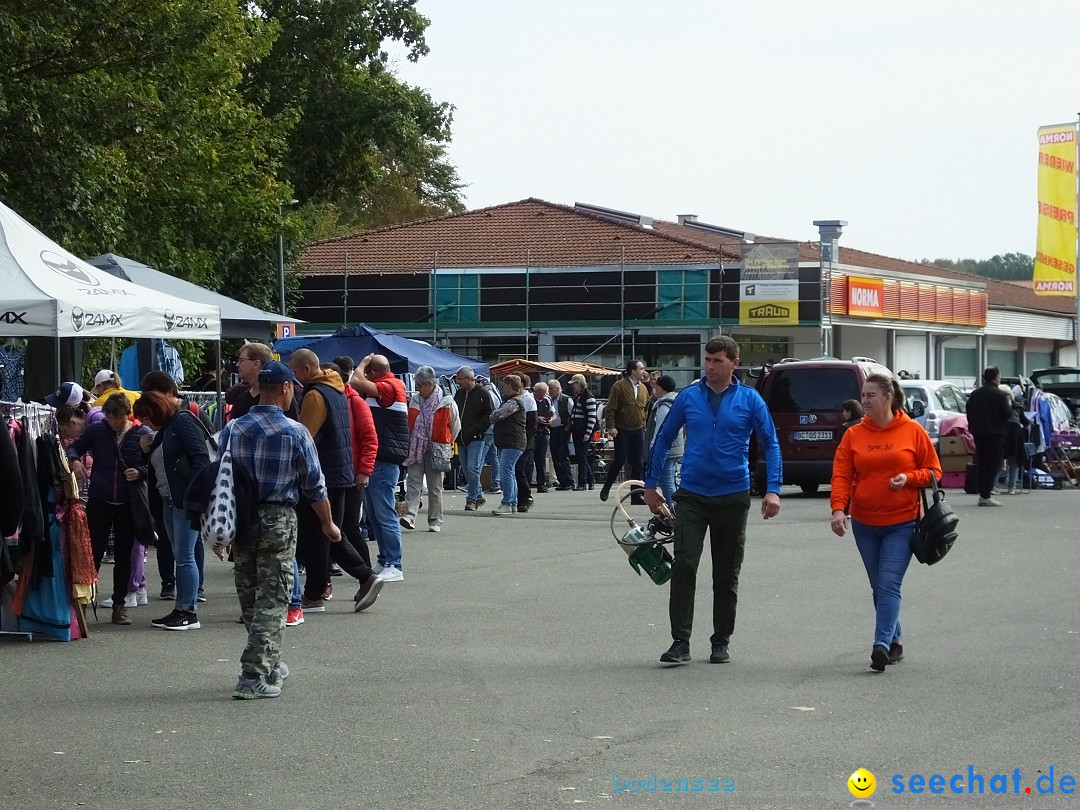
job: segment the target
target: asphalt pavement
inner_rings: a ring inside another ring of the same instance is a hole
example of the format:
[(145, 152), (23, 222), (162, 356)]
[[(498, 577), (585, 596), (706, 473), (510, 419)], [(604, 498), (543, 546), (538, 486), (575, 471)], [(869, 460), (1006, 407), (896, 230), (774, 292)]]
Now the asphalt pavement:
[(946, 560), (931, 569), (913, 562), (904, 586), (905, 661), (877, 675), (868, 669), (874, 622), (869, 587), (852, 540), (829, 533), (827, 492), (812, 497), (785, 487), (780, 516), (763, 522), (753, 501), (731, 664), (710, 665), (711, 567), (707, 551), (700, 570), (692, 664), (663, 666), (658, 657), (668, 646), (667, 589), (635, 574), (609, 531), (611, 504), (601, 504), (597, 491), (538, 494), (532, 512), (510, 518), (463, 512), (463, 493), (448, 494), (443, 532), (404, 532), (405, 582), (387, 585), (369, 612), (351, 612), (355, 584), (338, 577), (328, 611), (285, 633), (284, 657), (292, 672), (280, 699), (231, 701), (244, 639), (229, 566), (208, 555), (207, 603), (200, 606), (201, 630), (181, 633), (153, 629), (148, 622), (171, 608), (160, 600), (133, 610), (131, 628), (92, 622), (91, 638), (71, 643), (0, 641), (0, 808), (463, 808), (628, 807), (835, 808), (851, 806), (847, 777), (862, 766), (876, 775), (875, 806), (1037, 807), (1078, 801), (1067, 776), (1080, 781), (1080, 743), (1077, 668), (1080, 658), (1078, 494), (1070, 490), (1001, 497), (1001, 509), (975, 508), (975, 496), (948, 494), (961, 517), (960, 540)]

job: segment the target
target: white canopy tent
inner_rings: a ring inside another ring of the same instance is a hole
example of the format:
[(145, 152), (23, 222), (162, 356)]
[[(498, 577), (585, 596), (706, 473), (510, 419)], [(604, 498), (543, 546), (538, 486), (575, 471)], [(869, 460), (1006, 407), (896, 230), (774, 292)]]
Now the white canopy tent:
[(0, 202), (0, 337), (52, 336), (56, 338), (125, 337), (219, 340), (221, 336), (219, 307), (167, 295), (118, 278), (93, 267), (62, 248)]

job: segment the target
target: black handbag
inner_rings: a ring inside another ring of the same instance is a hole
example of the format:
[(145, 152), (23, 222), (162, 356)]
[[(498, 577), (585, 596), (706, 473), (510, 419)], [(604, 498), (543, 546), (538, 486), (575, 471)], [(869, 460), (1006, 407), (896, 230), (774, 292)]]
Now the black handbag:
[(926, 489), (921, 490), (923, 513), (917, 521), (912, 541), (912, 551), (919, 562), (931, 566), (944, 558), (958, 538), (957, 528), (959, 518), (944, 498), (944, 494), (938, 485), (935, 475), (931, 472), (932, 503), (927, 502)]
[(155, 546), (157, 541), (149, 501), (148, 487), (146, 481), (133, 481), (128, 483), (129, 489), (129, 502), (134, 530), (135, 540), (145, 546)]

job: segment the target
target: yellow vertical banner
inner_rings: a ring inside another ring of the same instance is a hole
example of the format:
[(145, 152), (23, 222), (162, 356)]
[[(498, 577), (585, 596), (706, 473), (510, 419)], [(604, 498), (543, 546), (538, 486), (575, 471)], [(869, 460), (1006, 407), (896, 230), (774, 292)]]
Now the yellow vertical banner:
[(1049, 296), (1075, 297), (1077, 293), (1076, 274), (1077, 239), (1077, 198), (1076, 183), (1077, 123), (1060, 125), (1041, 127), (1038, 131), (1039, 150), (1038, 165), (1038, 220), (1036, 254), (1034, 264), (1033, 288), (1036, 295)]

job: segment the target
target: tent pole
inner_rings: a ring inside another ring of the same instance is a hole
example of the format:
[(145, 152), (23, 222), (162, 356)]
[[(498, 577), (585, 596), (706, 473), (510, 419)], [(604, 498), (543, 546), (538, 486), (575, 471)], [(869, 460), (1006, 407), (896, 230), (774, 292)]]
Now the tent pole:
[(223, 428), (225, 422), (223, 409), (222, 380), (222, 367), (221, 339), (220, 336), (216, 342), (216, 354), (217, 372), (216, 376), (217, 382), (217, 392), (215, 416), (215, 422), (220, 418), (220, 424)]
[(56, 383), (58, 387), (62, 381), (61, 360), (61, 338), (59, 334), (57, 334), (55, 345), (55, 363)]

